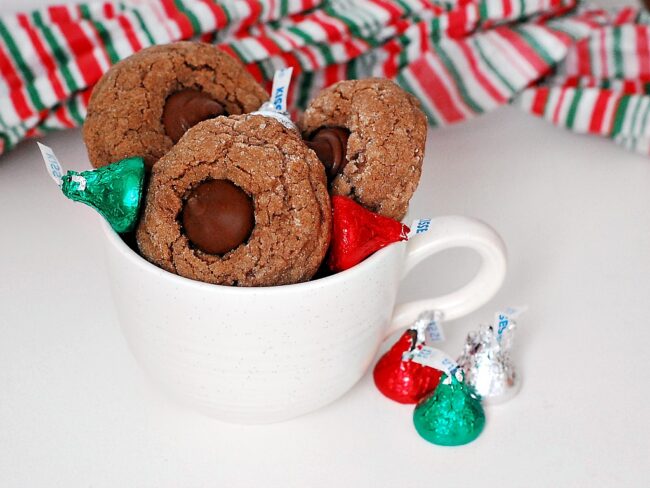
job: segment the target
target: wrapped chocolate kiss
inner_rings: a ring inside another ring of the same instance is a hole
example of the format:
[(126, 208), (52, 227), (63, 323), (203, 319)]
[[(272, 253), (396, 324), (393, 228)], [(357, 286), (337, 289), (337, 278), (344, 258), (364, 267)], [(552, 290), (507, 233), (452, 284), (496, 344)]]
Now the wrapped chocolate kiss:
[(379, 391), (387, 397), (400, 403), (415, 403), (438, 386), (442, 371), (421, 363), (412, 360), (418, 349), (424, 346), (426, 341), (439, 341), (444, 340), (440, 324), (441, 320), (441, 313), (437, 311), (426, 311), (421, 314), (413, 325), (405, 331), (398, 341), (380, 358), (375, 367), (373, 373), (374, 382)]
[(466, 339), (463, 352), (458, 361), (465, 374), (465, 381), (474, 387), (485, 403), (498, 403), (506, 401), (516, 395), (520, 388), (521, 380), (515, 368), (510, 355), (514, 332), (516, 325), (515, 319), (526, 310), (524, 306), (505, 310), (496, 314), (494, 324), (487, 326), (480, 326), (478, 330), (469, 333)]
[(475, 391), (473, 387), (464, 381), (464, 373), (454, 361), (439, 350), (426, 346), (417, 351), (412, 360), (444, 371), (445, 373), (436, 389), (418, 403), (413, 414), (413, 422), (418, 433), (426, 440), (436, 445), (449, 446), (456, 446), (466, 444), (477, 438), (483, 430), (485, 423), (485, 416), (480, 397)]
[(65, 175), (59, 162), (51, 148), (38, 143), (49, 173), (67, 198), (83, 203), (97, 210), (109, 223), (114, 230), (119, 233), (129, 232), (134, 228), (137, 221), (142, 200), (145, 168), (143, 159), (138, 157), (128, 158), (94, 170), (81, 172), (68, 171)]
[(298, 131), (297, 127), (291, 118), (287, 108), (288, 97), (293, 68), (284, 68), (277, 70), (274, 75), (270, 100), (266, 102), (256, 111), (250, 113), (252, 115), (261, 115), (267, 117), (274, 118), (286, 127), (294, 131)]

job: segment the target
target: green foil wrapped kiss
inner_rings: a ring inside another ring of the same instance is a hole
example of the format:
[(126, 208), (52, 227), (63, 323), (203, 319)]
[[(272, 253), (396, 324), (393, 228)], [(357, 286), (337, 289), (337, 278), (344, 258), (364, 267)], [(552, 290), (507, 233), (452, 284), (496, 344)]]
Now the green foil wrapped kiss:
[(415, 427), (419, 434), (426, 440), (434, 444), (445, 446), (456, 446), (466, 444), (476, 439), (483, 429), (485, 422), (485, 416), (480, 398), (471, 386), (464, 383), (461, 371), (449, 376), (444, 375), (436, 389), (426, 397), (421, 400), (415, 409), (413, 418)]
[(116, 232), (121, 233), (133, 230), (137, 221), (142, 199), (145, 169), (143, 159), (139, 157), (131, 157), (94, 170), (81, 172), (69, 171), (61, 178), (62, 182), (61, 188), (65, 196), (74, 201), (81, 202), (97, 210), (109, 223)]

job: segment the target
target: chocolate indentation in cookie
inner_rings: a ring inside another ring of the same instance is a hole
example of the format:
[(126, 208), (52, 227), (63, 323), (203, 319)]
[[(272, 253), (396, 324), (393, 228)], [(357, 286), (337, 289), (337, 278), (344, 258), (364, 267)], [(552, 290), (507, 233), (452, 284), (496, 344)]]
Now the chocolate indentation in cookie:
[(348, 138), (350, 134), (349, 130), (339, 127), (325, 127), (317, 130), (306, 142), (307, 146), (314, 151), (325, 167), (329, 178), (332, 179), (343, 170), (347, 162), (346, 154)]
[(240, 188), (228, 180), (210, 180), (202, 183), (193, 190), (185, 202), (182, 211), (182, 221), (186, 235), (193, 245), (206, 253), (222, 255), (236, 248), (248, 239), (254, 227), (254, 208), (252, 199)]
[(193, 89), (184, 89), (175, 93), (168, 97), (163, 108), (162, 122), (168, 136), (169, 136), (175, 144), (189, 128), (204, 120), (216, 117), (225, 113), (223, 105), (216, 101), (204, 92)]

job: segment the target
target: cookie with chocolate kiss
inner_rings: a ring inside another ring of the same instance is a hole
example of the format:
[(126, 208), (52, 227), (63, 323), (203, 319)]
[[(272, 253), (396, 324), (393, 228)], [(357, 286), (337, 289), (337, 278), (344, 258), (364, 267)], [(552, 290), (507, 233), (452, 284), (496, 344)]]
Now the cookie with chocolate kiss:
[(265, 91), (245, 69), (240, 62), (213, 45), (195, 42), (179, 42), (171, 44), (149, 47), (117, 63), (107, 71), (94, 88), (89, 103), (87, 117), (83, 127), (83, 134), (92, 166), (98, 167), (132, 156), (142, 156), (148, 169), (174, 145), (190, 127), (201, 121), (219, 116), (247, 113), (255, 110), (269, 97)]
[(202, 122), (189, 129), (177, 144), (153, 166), (143, 215), (136, 234), (139, 251), (149, 261), (166, 270), (188, 278), (221, 285), (254, 286), (273, 286), (307, 281), (316, 273), (326, 254), (331, 234), (331, 209), (324, 167), (295, 131), (287, 128), (275, 119), (259, 115), (249, 114), (236, 116), (220, 117)]
[(301, 118), (299, 125), (306, 143), (318, 156), (323, 163), (330, 179), (330, 190), (332, 194), (352, 197), (369, 210), (400, 221), (406, 214), (410, 200), (419, 183), (427, 132), (426, 118), (416, 99), (393, 82), (386, 79), (364, 79), (338, 82), (324, 90), (312, 100)]

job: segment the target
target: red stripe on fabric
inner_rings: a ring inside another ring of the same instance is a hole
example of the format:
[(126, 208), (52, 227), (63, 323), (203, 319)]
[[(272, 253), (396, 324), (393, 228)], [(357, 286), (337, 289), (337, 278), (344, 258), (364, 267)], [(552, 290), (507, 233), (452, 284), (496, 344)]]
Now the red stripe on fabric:
[(37, 128), (39, 127), (32, 127), (25, 132), (25, 138), (31, 138), (41, 136), (44, 134)]
[(104, 3), (103, 6), (103, 11), (104, 15), (107, 19), (111, 19), (115, 17), (115, 12), (113, 4), (109, 3)]
[(505, 103), (507, 100), (492, 83), (479, 69), (477, 59), (465, 40), (458, 40), (457, 43), (467, 60), (471, 70), (480, 84), (491, 97), (496, 101), (501, 104)]
[(627, 94), (632, 94), (636, 93), (637, 89), (637, 81), (635, 80), (624, 80), (623, 82), (622, 91)]
[(255, 38), (255, 40), (261, 44), (269, 56), (277, 55), (283, 52), (278, 45), (274, 43), (271, 39), (262, 35)]
[(590, 56), (589, 39), (587, 38), (577, 42), (575, 47), (576, 51), (577, 63), (577, 75), (582, 76), (592, 76), (592, 69)]
[(539, 116), (543, 116), (550, 92), (550, 90), (548, 87), (536, 88), (535, 93), (531, 107), (531, 112)]
[(349, 33), (347, 26), (343, 23), (328, 16), (321, 11), (317, 11), (314, 16), (313, 20), (324, 30), (327, 36), (327, 41), (331, 43), (341, 40), (344, 36)]
[(59, 30), (66, 40), (68, 46), (73, 54), (74, 59), (84, 80), (88, 85), (92, 85), (101, 77), (103, 72), (98, 62), (94, 56), (92, 43), (81, 28), (79, 23), (73, 22), (59, 29)]
[(453, 100), (444, 84), (428, 62), (425, 55), (411, 65), (411, 71), (416, 78), (430, 101), (438, 110), (447, 122), (457, 122), (465, 119), (464, 115), (455, 107)]
[(41, 62), (45, 68), (49, 81), (58, 100), (62, 100), (67, 96), (61, 82), (56, 75), (57, 71), (56, 63), (47, 51), (44, 46), (33, 27), (29, 23), (27, 16), (24, 14), (17, 14), (19, 24), (26, 32)]
[(69, 118), (64, 107), (65, 106), (59, 106), (54, 113), (55, 117), (62, 123), (64, 127), (71, 128), (77, 127), (71, 118)]
[(242, 26), (249, 26), (257, 22), (259, 18), (262, 11), (262, 5), (258, 1), (250, 0), (246, 3), (250, 6), (250, 12), (248, 16), (242, 21)]
[[(92, 33), (94, 40), (90, 40), (92, 46), (99, 46), (102, 53), (106, 62), (109, 67), (112, 63), (104, 41), (96, 28), (94, 23), (88, 20), (84, 19), (84, 20), (79, 21), (79, 25), (83, 21), (89, 28)], [(81, 9), (77, 7), (80, 19), (82, 15)]]
[(365, 50), (360, 48), (356, 43), (363, 42), (359, 39), (351, 39), (343, 43), (343, 46), (346, 52), (348, 59), (353, 59), (362, 54)]
[(554, 111), (552, 118), (553, 123), (558, 124), (559, 124), (560, 120), (560, 115), (563, 104), (567, 93), (567, 89), (565, 88), (560, 88), (560, 94), (556, 105)]
[(228, 23), (228, 19), (226, 14), (222, 6), (212, 2), (211, 0), (205, 0), (204, 3), (209, 6), (217, 22), (217, 28), (222, 28), (226, 27)]
[(0, 45), (0, 72), (7, 82), (9, 86), (10, 90), (9, 96), (19, 117), (24, 120), (31, 116), (35, 113), (31, 107), (23, 91), (23, 83), (14, 67), (4, 49)]
[(390, 17), (390, 21), (396, 20), (402, 16), (404, 12), (402, 8), (398, 7), (394, 2), (383, 0), (373, 0), (372, 3), (380, 7), (389, 13)]
[(602, 90), (599, 94), (593, 108), (589, 129), (589, 132), (598, 134), (601, 133), (602, 126), (604, 117), (609, 100), (612, 94), (612, 92), (608, 90)]
[(506, 28), (500, 28), (493, 31), (498, 35), (509, 42), (533, 67), (540, 74), (548, 70), (549, 66), (537, 53), (537, 52), (518, 35), (511, 30)]
[(324, 87), (326, 87), (340, 80), (337, 71), (338, 65), (328, 65), (324, 70)]
[(607, 55), (606, 36), (606, 32), (604, 29), (600, 29), (599, 34), (599, 40), (600, 44), (599, 47), (599, 52), (601, 64), (601, 69), (602, 71), (600, 75), (601, 78), (609, 78), (609, 71)]
[(512, 11), (512, 5), (510, 1), (511, 0), (502, 0), (503, 14), (503, 18), (507, 19), (511, 17)]
[(650, 29), (646, 26), (636, 26), (637, 50), (637, 58), (639, 65), (639, 78), (650, 78), (650, 40), (648, 34)]
[(84, 108), (88, 108), (87, 107), (89, 103), (92, 92), (92, 87), (90, 87), (80, 92), (80, 98), (79, 98)]
[(137, 52), (143, 47), (136, 35), (131, 23), (123, 14), (117, 17), (118, 23), (124, 32), (133, 52)]
[(173, 0), (160, 0), (160, 1), (167, 16), (176, 23), (179, 28), (182, 38), (185, 39), (190, 38), (194, 33), (193, 28), (187, 16), (180, 12), (176, 6)]
[(47, 11), (50, 18), (51, 22), (59, 24), (70, 23), (71, 19), (67, 6), (58, 6), (52, 6), (47, 8)]
[(401, 50), (401, 49), (397, 42), (391, 40), (383, 47), (387, 54), (387, 58), (383, 66), (383, 72), (387, 78), (392, 78), (397, 75), (398, 70), (398, 66), (397, 59)]
[[(264, 82), (265, 80), (264, 74), (261, 70), (257, 63), (250, 63), (246, 65), (246, 67), (247, 71), (260, 83)], [(236, 59), (240, 59), (236, 56), (235, 57)], [(267, 92), (269, 92), (270, 94), (270, 92), (267, 88)]]
[(446, 30), (449, 36), (453, 38), (464, 37), (467, 33), (467, 17), (465, 8), (461, 7), (462, 8), (455, 9), (451, 11), (447, 14), (448, 21), (448, 25)]

